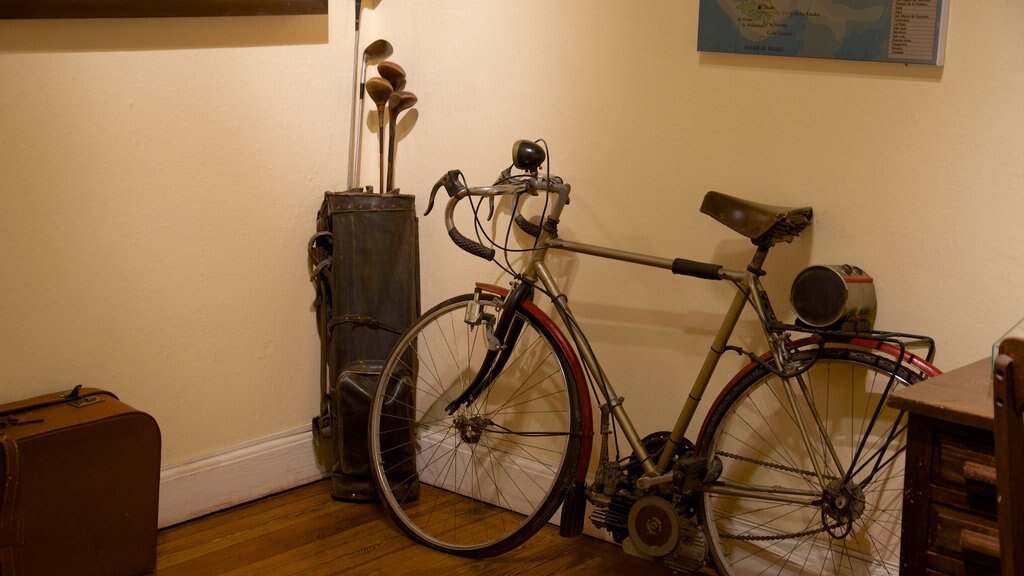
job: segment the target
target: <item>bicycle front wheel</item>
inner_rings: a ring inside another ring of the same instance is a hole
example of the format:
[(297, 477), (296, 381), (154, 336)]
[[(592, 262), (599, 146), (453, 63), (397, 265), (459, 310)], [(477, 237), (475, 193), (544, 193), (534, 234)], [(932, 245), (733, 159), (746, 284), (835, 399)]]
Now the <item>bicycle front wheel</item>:
[[(568, 359), (555, 338), (534, 315), (522, 309), (515, 313), (515, 340), (500, 345), (493, 338), (494, 322), (500, 314), (501, 299), (490, 294), (467, 295), (450, 299), (424, 314), (399, 342), (386, 363), (371, 409), (369, 437), (372, 474), (383, 502), (397, 525), (412, 539), (433, 548), (462, 556), (481, 557), (499, 554), (519, 545), (543, 526), (559, 506), (573, 476), (580, 449), (579, 397)], [(483, 368), (488, 347), (508, 347), (508, 357), (498, 375), (475, 400), (449, 413), (447, 406), (465, 390)]]
[[(709, 416), (699, 447), (712, 466), (722, 465), (719, 479), (707, 486), (701, 500), (701, 513), (712, 556), (721, 574), (792, 574), (853, 575), (898, 574), (903, 490), (906, 416), (885, 406), (889, 394), (924, 377), (880, 352), (849, 348), (824, 348), (810, 369), (800, 377), (783, 380), (762, 366), (751, 370), (731, 388)], [(800, 352), (794, 359), (812, 360), (812, 352)]]

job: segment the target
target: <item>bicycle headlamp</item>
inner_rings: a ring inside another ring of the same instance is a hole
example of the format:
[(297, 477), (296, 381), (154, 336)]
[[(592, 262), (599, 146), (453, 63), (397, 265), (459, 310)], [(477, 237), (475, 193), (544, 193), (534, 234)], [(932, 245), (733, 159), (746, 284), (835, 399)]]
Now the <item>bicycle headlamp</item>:
[(512, 153), (513, 165), (519, 169), (532, 172), (538, 169), (545, 160), (546, 156), (544, 150), (538, 143), (527, 140), (519, 140), (514, 143)]

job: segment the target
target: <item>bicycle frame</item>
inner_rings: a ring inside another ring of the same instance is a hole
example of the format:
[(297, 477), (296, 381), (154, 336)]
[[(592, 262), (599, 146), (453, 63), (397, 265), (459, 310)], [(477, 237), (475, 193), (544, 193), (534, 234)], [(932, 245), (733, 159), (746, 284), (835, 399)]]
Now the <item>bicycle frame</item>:
[[(556, 309), (571, 337), (582, 360), (595, 380), (596, 385), (611, 413), (621, 427), (627, 442), (642, 465), (646, 476), (657, 477), (669, 473), (675, 450), (663, 450), (656, 463), (651, 460), (639, 434), (622, 405), (624, 400), (617, 396), (611, 383), (602, 370), (590, 345), (569, 307), (565, 296), (546, 264), (547, 252), (552, 249), (606, 258), (651, 267), (672, 270), (674, 260), (557, 238), (551, 226), (542, 226), (541, 232), (523, 277), (532, 282), (539, 281), (553, 298)], [(669, 442), (676, 447), (682, 445), (683, 438), (740, 317), (748, 301), (754, 306), (759, 318), (775, 318), (767, 296), (760, 284), (758, 273), (768, 254), (768, 247), (758, 247), (746, 271), (720, 269), (720, 278), (733, 281), (738, 290), (723, 320), (669, 437)], [(560, 193), (547, 219), (556, 223), (568, 199), (568, 192)], [(765, 335), (776, 361), (782, 366), (782, 351), (765, 326)]]

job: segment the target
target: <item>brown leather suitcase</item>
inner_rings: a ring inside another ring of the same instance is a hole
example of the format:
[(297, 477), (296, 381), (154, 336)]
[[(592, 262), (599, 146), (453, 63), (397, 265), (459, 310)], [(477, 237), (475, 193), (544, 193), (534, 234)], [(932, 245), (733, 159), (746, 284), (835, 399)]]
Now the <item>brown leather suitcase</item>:
[(156, 421), (149, 415), (124, 404), (113, 394), (102, 390), (77, 387), (69, 392), (51, 394), (0, 406), (0, 576), (134, 576), (155, 570), (161, 437)]

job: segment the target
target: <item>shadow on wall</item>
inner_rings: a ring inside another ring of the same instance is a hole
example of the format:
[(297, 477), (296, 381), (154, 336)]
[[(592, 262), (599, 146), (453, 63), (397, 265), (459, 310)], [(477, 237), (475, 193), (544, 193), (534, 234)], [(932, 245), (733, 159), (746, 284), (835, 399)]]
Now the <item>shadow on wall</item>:
[(0, 53), (73, 52), (134, 51), (323, 44), (329, 42), (328, 15), (303, 15), (299, 16), (255, 16), (233, 17), (28, 20), (0, 20)]

